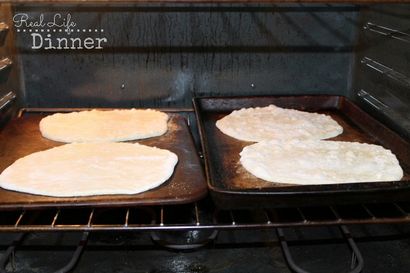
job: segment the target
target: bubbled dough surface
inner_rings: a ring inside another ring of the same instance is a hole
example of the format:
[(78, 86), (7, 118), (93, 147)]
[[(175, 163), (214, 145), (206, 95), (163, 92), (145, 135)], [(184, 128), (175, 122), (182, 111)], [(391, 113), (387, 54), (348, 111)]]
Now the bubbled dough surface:
[(148, 138), (165, 134), (167, 130), (168, 115), (162, 112), (150, 109), (142, 110), (138, 109), (118, 110), (95, 110), (66, 113), (57, 113), (46, 117), (41, 120), (39, 125), (41, 133), (44, 137), (55, 141), (66, 142), (94, 142), (117, 141), (124, 141)]
[(403, 172), (395, 155), (390, 151), (378, 145), (336, 141), (300, 141), (296, 140), (286, 141), (271, 140), (261, 142), (245, 147), (240, 154), (240, 161), (243, 167), (252, 174), (257, 177), (270, 182), (295, 184), (304, 185), (325, 184), (370, 182), (387, 181), (399, 181), (403, 176)]
[(252, 141), (256, 142), (273, 139), (288, 139), (313, 140), (324, 139), (334, 137), (342, 133), (343, 129), (337, 122), (327, 115), (277, 107), (273, 105), (265, 107), (247, 108), (234, 111), (216, 122), (216, 126), (225, 134), (234, 138), (245, 141)]
[(133, 143), (74, 143), (64, 145), (44, 151), (34, 153), (17, 160), (10, 166), (4, 170), (0, 176), (0, 186), (9, 190), (41, 195), (60, 197), (67, 197), (114, 194), (134, 194), (149, 190), (162, 184), (170, 178), (178, 161), (177, 155), (167, 150)]

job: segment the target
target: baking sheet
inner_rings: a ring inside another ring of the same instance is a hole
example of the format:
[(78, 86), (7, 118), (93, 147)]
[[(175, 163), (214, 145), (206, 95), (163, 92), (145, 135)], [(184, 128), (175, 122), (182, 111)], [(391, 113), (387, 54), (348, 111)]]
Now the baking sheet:
[[(51, 197), (21, 193), (7, 190), (0, 188), (0, 209), (33, 208), (43, 207), (108, 206), (167, 205), (189, 203), (200, 199), (208, 193), (203, 172), (188, 126), (184, 117), (177, 113), (168, 113), (170, 117), (168, 124), (168, 132), (162, 136), (136, 141), (131, 141), (146, 145), (167, 149), (177, 154), (179, 159), (174, 172), (170, 179), (158, 187), (140, 194), (128, 195), (103, 195), (80, 197)], [(10, 165), (16, 160), (31, 153), (65, 144), (42, 138), (38, 124), (42, 118), (55, 112), (51, 109), (43, 110), (39, 109), (33, 110), (27, 109), (21, 116), (10, 121), (0, 132), (0, 172)], [(64, 109), (59, 109), (59, 112), (64, 112)]]
[[(344, 97), (334, 96), (285, 96), (279, 97), (270, 96), (262, 97), (200, 98), (193, 100), (197, 116), (205, 159), (208, 186), (215, 201), (219, 206), (232, 208), (249, 207), (267, 207), (333, 204), (340, 203), (373, 202), (392, 200), (401, 200), (410, 197), (410, 146), (408, 142), (370, 116)], [(350, 141), (379, 144), (389, 149), (398, 157), (400, 164), (404, 171), (404, 176), (401, 181), (390, 182), (338, 184), (332, 185), (296, 185), (267, 182), (252, 175), (241, 166), (239, 154), (244, 147), (253, 143), (238, 140), (223, 134), (215, 125), (216, 121), (235, 110), (248, 107), (265, 106), (272, 104), (282, 107), (327, 114), (337, 121), (344, 129), (344, 133), (331, 140)]]

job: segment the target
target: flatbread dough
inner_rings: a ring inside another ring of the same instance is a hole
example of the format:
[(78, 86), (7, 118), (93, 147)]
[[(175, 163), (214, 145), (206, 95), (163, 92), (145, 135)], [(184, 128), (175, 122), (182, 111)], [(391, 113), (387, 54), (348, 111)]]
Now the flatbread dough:
[(342, 133), (343, 129), (340, 125), (329, 116), (322, 114), (300, 111), (292, 109), (285, 109), (272, 105), (266, 107), (246, 108), (234, 111), (230, 114), (217, 121), (216, 125), (223, 133), (239, 140), (256, 142), (273, 139), (287, 139), (316, 140), (334, 137)]
[(66, 142), (95, 142), (118, 141), (124, 141), (147, 138), (161, 135), (167, 132), (167, 127), (168, 115), (159, 111), (149, 109), (143, 110), (138, 109), (118, 110), (107, 111), (95, 110), (67, 113), (59, 113), (48, 116), (44, 118), (40, 121), (40, 131), (44, 137), (55, 141)]
[(240, 154), (241, 155), (240, 162), (245, 169), (257, 177), (272, 182), (305, 185), (320, 184), (351, 183), (385, 181), (399, 181), (403, 176), (403, 172), (395, 155), (389, 150), (377, 145), (335, 141), (300, 141), (296, 140), (288, 141), (279, 141), (273, 140), (258, 143), (245, 147)]
[(0, 176), (0, 186), (10, 190), (41, 195), (64, 197), (116, 194), (134, 194), (149, 190), (162, 184), (170, 178), (178, 161), (178, 156), (167, 150), (131, 143), (74, 143), (31, 154), (18, 160), (2, 172)]

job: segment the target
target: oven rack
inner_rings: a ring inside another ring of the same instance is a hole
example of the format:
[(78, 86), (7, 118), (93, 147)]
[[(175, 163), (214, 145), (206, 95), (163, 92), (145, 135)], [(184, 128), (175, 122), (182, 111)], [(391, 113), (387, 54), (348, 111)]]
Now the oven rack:
[(254, 209), (222, 210), (217, 208), (208, 200), (185, 205), (142, 207), (60, 208), (54, 208), (18, 210), (8, 210), (0, 211), (0, 232), (87, 231), (122, 230), (144, 231), (211, 230), (252, 229), (263, 229), (289, 227), (356, 225), (363, 224), (385, 224), (406, 223), (410, 222), (410, 203), (386, 203), (343, 205), (312, 207), (277, 208), (265, 209)]
[[(286, 239), (284, 228), (293, 227), (324, 226), (333, 226), (339, 229), (351, 251), (351, 259), (349, 273), (355, 273), (362, 272), (365, 264), (361, 253), (346, 225), (406, 223), (410, 221), (410, 203), (363, 204), (330, 206), (258, 209), (225, 210), (217, 209), (208, 198), (199, 202), (185, 205), (148, 207), (66, 208), (52, 209), (8, 210), (0, 212), (0, 232), (17, 232), (17, 238), (1, 257), (0, 262), (0, 273), (5, 272), (5, 266), (13, 256), (14, 250), (24, 241), (24, 234), (31, 232), (54, 231), (82, 231), (83, 234), (69, 262), (56, 272), (63, 273), (68, 272), (75, 267), (87, 243), (89, 232), (106, 230), (115, 231), (146, 231), (150, 232), (152, 240), (158, 244), (171, 249), (180, 250), (194, 249), (215, 241), (219, 231), (241, 229), (272, 229), (276, 231), (277, 238), (288, 266), (293, 272), (308, 273), (296, 263), (292, 255), (291, 247)], [(208, 230), (205, 237), (194, 243), (177, 243), (167, 240), (166, 232), (180, 231), (184, 232), (191, 230)]]

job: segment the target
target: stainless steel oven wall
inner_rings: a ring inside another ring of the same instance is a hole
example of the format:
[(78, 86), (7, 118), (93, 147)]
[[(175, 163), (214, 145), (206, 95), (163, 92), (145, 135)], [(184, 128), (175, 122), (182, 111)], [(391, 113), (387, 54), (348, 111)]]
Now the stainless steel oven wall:
[[(13, 14), (26, 13), (32, 20), (39, 20), (42, 13), (47, 20), (58, 12), (66, 17), (69, 13), (80, 32), (72, 32), (69, 37), (106, 37), (108, 42), (103, 44), (103, 49), (69, 49), (55, 50), (33, 49), (33, 42), (29, 27), (23, 32), (16, 33), (18, 49), (22, 59), (25, 101), (26, 107), (191, 107), (191, 96), (285, 94), (329, 94), (348, 95), (352, 86), (352, 70), (357, 36), (360, 7), (352, 5), (307, 4), (257, 5), (230, 4), (218, 5), (201, 4), (133, 5), (115, 5), (111, 4), (91, 5), (40, 5), (27, 4), (14, 6)], [(64, 34), (42, 32), (38, 29), (40, 35), (50, 34), (52, 39)]]
[(361, 21), (359, 47), (357, 53), (354, 85), (351, 96), (355, 98), (362, 106), (366, 108), (379, 118), (385, 120), (385, 123), (393, 127), (401, 133), (410, 137), (410, 5), (373, 5), (362, 9), (360, 21)]
[(0, 125), (10, 117), (17, 112), (18, 108), (22, 105), (22, 96), (18, 96), (18, 93), (21, 89), (21, 84), (19, 76), (19, 57), (16, 51), (15, 44), (15, 38), (12, 26), (12, 18), (11, 6), (8, 4), (0, 4)]

